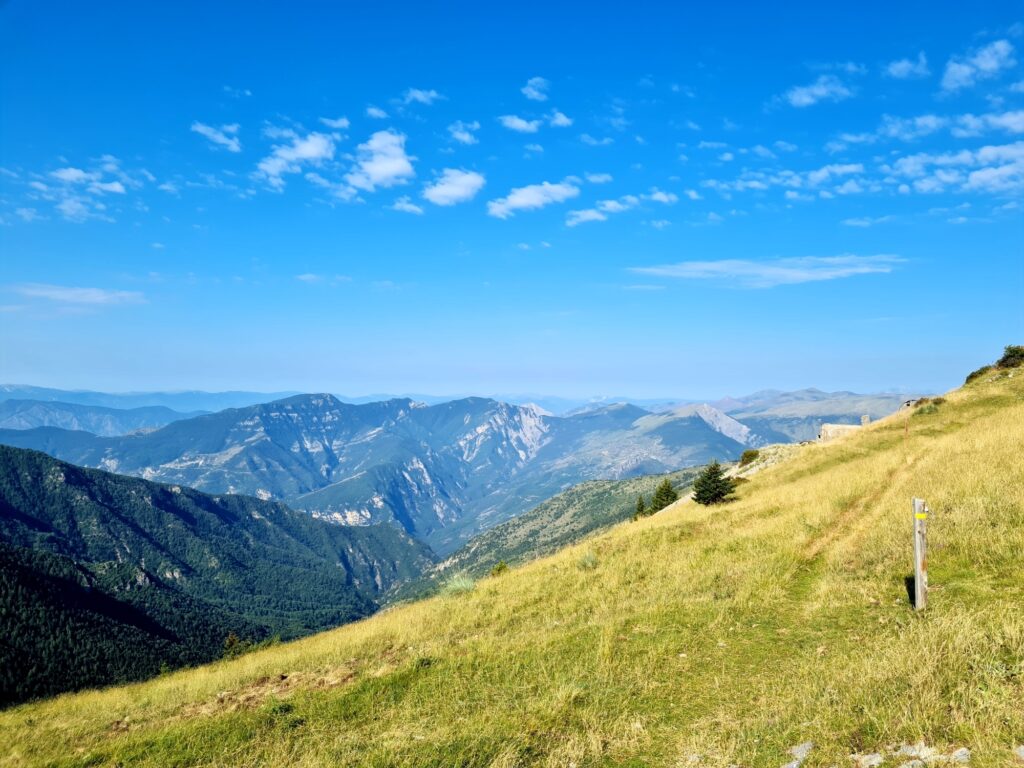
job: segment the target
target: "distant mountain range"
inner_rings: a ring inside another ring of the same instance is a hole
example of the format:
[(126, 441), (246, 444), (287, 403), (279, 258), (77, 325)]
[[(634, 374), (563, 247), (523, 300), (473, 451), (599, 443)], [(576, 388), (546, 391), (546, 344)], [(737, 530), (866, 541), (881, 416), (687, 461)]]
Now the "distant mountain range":
[(129, 409), (159, 406), (183, 413), (196, 412), (210, 412), (268, 402), (299, 393), (293, 392), (263, 393), (241, 391), (211, 392), (196, 391), (107, 393), (84, 390), (64, 390), (33, 386), (8, 384), (0, 386), (0, 401), (13, 400), (28, 400), (121, 409)]
[(554, 416), (535, 406), (514, 405), (486, 398), (470, 398), (428, 405), (407, 398), (360, 404), (347, 403), (329, 394), (303, 395), (176, 420), (141, 434), (115, 434), (140, 415), (124, 410), (117, 418), (96, 406), (72, 406), (62, 403), (0, 403), (0, 410), (21, 427), (44, 424), (36, 428), (0, 429), (0, 443), (39, 450), (76, 464), (192, 487), (211, 493), (237, 493), (284, 501), (315, 516), (348, 524), (394, 522), (444, 556), (459, 548), (476, 534), (515, 516), (575, 484), (592, 479), (615, 479), (668, 472), (718, 459), (735, 459), (746, 447), (814, 438), (821, 421), (857, 423), (864, 412), (875, 417), (894, 411), (906, 396), (826, 393), (811, 389), (797, 392), (763, 392), (710, 404), (663, 405), (657, 413), (630, 403), (592, 405), (565, 416)]
[(219, 493), (239, 493), (284, 500), (317, 516), (355, 525), (393, 521), (443, 554), (458, 548), (475, 533), (506, 520), (582, 480), (659, 473), (704, 463), (713, 458), (729, 459), (764, 440), (728, 416), (709, 408), (654, 414), (633, 405), (615, 404), (565, 418), (546, 415), (538, 409), (474, 397), (428, 407), (406, 399), (359, 405), (347, 404), (330, 395), (301, 395), (278, 401), (181, 420), (146, 434), (106, 437), (48, 427), (25, 430), (0, 430), (0, 443), (36, 449), (73, 463)]
[(205, 411), (182, 413), (163, 406), (149, 406), (125, 409), (51, 401), (10, 399), (0, 402), (0, 429), (30, 429), (38, 427), (56, 427), (69, 430), (85, 431), (101, 436), (118, 436), (141, 430), (152, 430), (181, 419), (202, 415)]
[(320, 521), (280, 504), (239, 495), (213, 496), (181, 486), (164, 485), (71, 465), (38, 452), (0, 446), (0, 614), (4, 635), (0, 647), (0, 704), (76, 688), (152, 676), (165, 664), (171, 667), (208, 661), (221, 655), (227, 635), (233, 632), (244, 641), (258, 641), (275, 634), (288, 639), (373, 613), (381, 596), (399, 582), (413, 578), (432, 562), (428, 549), (392, 525), (343, 526)]

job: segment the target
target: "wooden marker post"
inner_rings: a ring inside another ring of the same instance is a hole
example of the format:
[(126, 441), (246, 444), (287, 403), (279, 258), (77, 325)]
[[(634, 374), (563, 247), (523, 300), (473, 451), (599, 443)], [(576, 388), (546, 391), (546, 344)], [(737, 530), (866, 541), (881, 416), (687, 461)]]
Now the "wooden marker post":
[(914, 526), (914, 607), (916, 611), (923, 610), (927, 604), (927, 529), (928, 507), (923, 499), (913, 498)]

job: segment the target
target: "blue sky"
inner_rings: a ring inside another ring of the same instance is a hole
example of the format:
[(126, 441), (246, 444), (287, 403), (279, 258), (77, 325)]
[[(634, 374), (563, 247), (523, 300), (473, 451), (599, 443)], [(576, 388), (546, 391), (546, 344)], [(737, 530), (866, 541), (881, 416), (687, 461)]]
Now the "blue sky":
[(1024, 17), (1019, 3), (700, 4), (478, 4), (64, 3), (10, 1), (0, 8), (0, 379), (8, 382), (115, 390), (202, 388), (341, 392), (510, 393), (698, 398), (778, 388), (942, 390), (1024, 337)]

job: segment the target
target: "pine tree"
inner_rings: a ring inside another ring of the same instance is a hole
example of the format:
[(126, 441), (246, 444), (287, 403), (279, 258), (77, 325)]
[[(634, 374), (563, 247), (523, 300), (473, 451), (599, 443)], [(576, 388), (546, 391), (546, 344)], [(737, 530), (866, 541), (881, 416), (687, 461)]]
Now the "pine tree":
[(670, 481), (667, 477), (656, 488), (651, 504), (651, 513), (657, 512), (678, 500), (678, 494)]
[(642, 494), (638, 496), (636, 504), (635, 511), (633, 519), (635, 520), (640, 518), (646, 515), (647, 513), (645, 501)]
[(732, 479), (726, 476), (721, 466), (716, 460), (709, 464), (694, 482), (694, 499), (697, 503), (708, 505), (722, 503), (729, 500), (735, 489), (735, 485)]

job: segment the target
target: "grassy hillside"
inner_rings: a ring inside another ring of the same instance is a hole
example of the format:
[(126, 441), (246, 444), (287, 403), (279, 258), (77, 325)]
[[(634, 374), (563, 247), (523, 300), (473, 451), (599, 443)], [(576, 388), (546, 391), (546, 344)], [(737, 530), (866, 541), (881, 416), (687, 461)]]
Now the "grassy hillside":
[[(881, 753), (889, 766), (912, 760), (892, 752), (918, 742), (945, 755), (970, 748), (973, 766), (1012, 766), (1014, 746), (1024, 744), (1024, 459), (1024, 371), (983, 375), (936, 407), (892, 418), (834, 443), (801, 447), (793, 457), (751, 476), (732, 505), (708, 509), (683, 501), (653, 517), (621, 525), (582, 544), (477, 584), (474, 591), (403, 606), (340, 629), (243, 657), (127, 687), (70, 695), (0, 713), (1, 765), (81, 765), (645, 766), (728, 765), (779, 768), (797, 745), (813, 742), (804, 767), (858, 765), (849, 756)], [(905, 581), (911, 569), (911, 498), (922, 495), (930, 505), (930, 605), (921, 615), (909, 609)]]
[(432, 575), (439, 577), (453, 573), (465, 573), (477, 576), (485, 574), (501, 561), (511, 564), (521, 563), (552, 553), (596, 531), (633, 518), (637, 497), (643, 494), (648, 505), (658, 483), (667, 476), (680, 491), (691, 485), (701, 468), (691, 468), (666, 475), (648, 475), (620, 480), (598, 480), (582, 483), (557, 495), (525, 513), (479, 535), (432, 570)]

